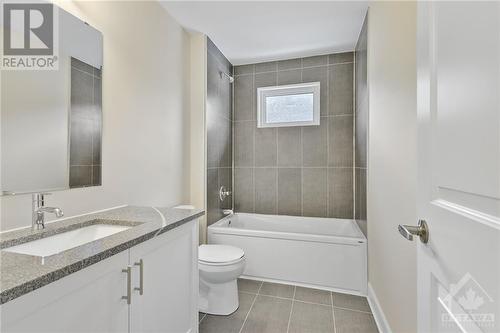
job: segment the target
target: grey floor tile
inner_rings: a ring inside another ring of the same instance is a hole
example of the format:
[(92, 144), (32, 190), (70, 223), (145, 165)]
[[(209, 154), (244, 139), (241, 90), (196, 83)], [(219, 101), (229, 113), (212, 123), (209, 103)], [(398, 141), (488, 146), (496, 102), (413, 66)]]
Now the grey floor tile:
[(199, 318), (198, 316), (199, 320), (199, 323), (205, 318), (206, 314), (201, 312), (199, 312)]
[(280, 297), (287, 298), (293, 298), (294, 290), (294, 286), (275, 283), (272, 283), (264, 282), (259, 293), (260, 294), (264, 295)]
[(332, 307), (328, 306), (298, 302), (294, 302), (288, 332), (291, 333), (321, 333), (325, 332), (332, 333), (334, 330), (333, 316)]
[(238, 279), (237, 283), (238, 285), (238, 291), (243, 292), (257, 294), (262, 283), (261, 281), (250, 280), (246, 279)]
[(367, 312), (371, 312), (368, 302), (366, 297), (352, 295), (337, 293), (333, 293), (333, 306), (349, 309)]
[(346, 310), (342, 309), (334, 308), (335, 322), (336, 333), (378, 333), (378, 328), (377, 330), (376, 324), (372, 315), (368, 313)]
[(329, 291), (301, 287), (297, 287), (295, 293), (295, 299), (301, 301), (315, 303), (328, 305), (332, 305), (331, 299), (331, 295)]
[(228, 316), (224, 316), (208, 315), (200, 322), (199, 329), (199, 333), (238, 333), (240, 330), (256, 296), (248, 294), (240, 293), (239, 296), (239, 302), (240, 302), (238, 310), (232, 314)]
[(292, 305), (292, 300), (290, 300), (273, 297), (258, 295), (245, 323), (243, 326), (242, 332), (247, 333), (285, 333), (287, 330), (291, 307)]

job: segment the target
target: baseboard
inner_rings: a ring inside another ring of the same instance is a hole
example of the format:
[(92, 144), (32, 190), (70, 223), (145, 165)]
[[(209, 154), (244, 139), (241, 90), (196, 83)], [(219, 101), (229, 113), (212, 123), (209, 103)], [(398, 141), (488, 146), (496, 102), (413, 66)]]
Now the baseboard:
[(274, 283), (289, 285), (322, 290), (331, 291), (339, 293), (349, 294), (359, 296), (367, 296), (363, 292), (356, 290), (344, 289), (325, 286), (305, 283), (294, 282), (285, 280), (265, 278), (247, 275), (241, 275), (240, 278), (259, 281)]
[(378, 300), (374, 291), (370, 283), (368, 283), (368, 301), (377, 326), (380, 333), (392, 333), (392, 331), (387, 320)]

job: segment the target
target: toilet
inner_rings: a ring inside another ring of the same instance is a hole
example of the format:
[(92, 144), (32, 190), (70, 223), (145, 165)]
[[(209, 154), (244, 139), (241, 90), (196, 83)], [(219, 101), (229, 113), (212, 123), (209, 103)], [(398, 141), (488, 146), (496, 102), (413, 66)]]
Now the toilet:
[(198, 262), (199, 272), (199, 311), (204, 313), (218, 315), (229, 315), (238, 309), (239, 305), (237, 283), (237, 279), (243, 272), (245, 265), (245, 258), (243, 250), (234, 246), (209, 244), (211, 245), (199, 245), (199, 252)]

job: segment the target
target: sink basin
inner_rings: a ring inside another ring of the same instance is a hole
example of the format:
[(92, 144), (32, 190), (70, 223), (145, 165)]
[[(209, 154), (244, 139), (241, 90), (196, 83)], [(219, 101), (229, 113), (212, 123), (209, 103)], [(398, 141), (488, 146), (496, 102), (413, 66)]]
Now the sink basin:
[(89, 226), (51, 236), (37, 240), (32, 241), (15, 246), (3, 249), (2, 251), (24, 254), (43, 257), (50, 256), (75, 247), (112, 235), (130, 228), (130, 226), (103, 224), (97, 224)]

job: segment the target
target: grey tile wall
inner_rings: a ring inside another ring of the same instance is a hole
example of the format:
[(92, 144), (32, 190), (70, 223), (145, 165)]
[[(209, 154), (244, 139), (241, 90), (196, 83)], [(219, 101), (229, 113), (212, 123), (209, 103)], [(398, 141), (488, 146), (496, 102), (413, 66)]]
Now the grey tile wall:
[[(353, 218), (354, 214), (354, 114), (353, 100), (354, 52), (326, 55), (239, 66), (234, 67), (235, 76), (234, 95), (234, 162), (235, 168), (234, 207), (236, 211), (270, 214), (347, 218)], [(319, 126), (289, 127), (258, 129), (256, 125), (256, 91), (258, 87), (309, 82), (321, 82), (321, 121)]]
[[(228, 196), (222, 203), (219, 198), (219, 190), (221, 186), (232, 192), (233, 186), (232, 180), (233, 176), (233, 140), (232, 87), (227, 77), (223, 76), (221, 72), (231, 74), (233, 69), (230, 63), (211, 40), (207, 38), (207, 105), (206, 110), (207, 132), (207, 224), (211, 224), (223, 217), (222, 209), (232, 209), (232, 196)], [(244, 94), (254, 83), (243, 80), (239, 80), (234, 84), (239, 86), (239, 91)], [(235, 96), (235, 102), (240, 103), (240, 110), (250, 102), (243, 96)], [(241, 157), (242, 163), (250, 163), (244, 160), (244, 153)], [(234, 156), (240, 156), (237, 151)], [(243, 144), (238, 147), (244, 148)]]
[(69, 187), (73, 188), (93, 186), (97, 186), (101, 185), (101, 158), (102, 124), (102, 97), (101, 70), (93, 67), (75, 58), (71, 58), (71, 92), (70, 129), (70, 156)]
[(366, 16), (358, 40), (355, 53), (355, 89), (356, 93), (355, 100), (355, 156), (355, 219), (362, 230), (367, 236), (367, 224), (366, 205), (367, 189), (366, 185), (367, 181), (367, 156), (368, 124), (368, 100), (367, 77), (367, 24), (368, 16)]

